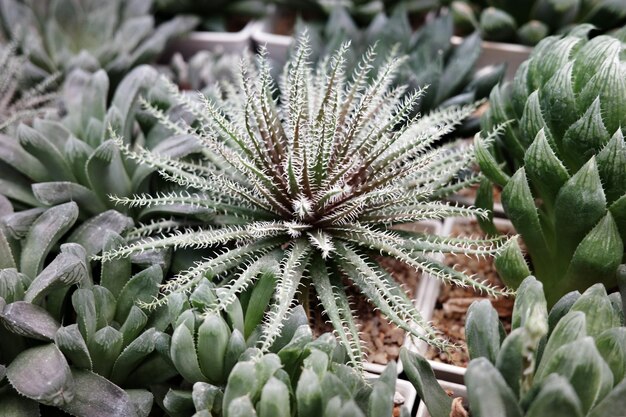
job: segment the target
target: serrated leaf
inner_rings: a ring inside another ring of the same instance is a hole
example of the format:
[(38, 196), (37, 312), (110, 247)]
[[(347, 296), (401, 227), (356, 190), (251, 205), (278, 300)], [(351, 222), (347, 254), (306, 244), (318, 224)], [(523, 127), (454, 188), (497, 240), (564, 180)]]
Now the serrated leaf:
[(22, 395), (45, 404), (59, 407), (68, 403), (74, 399), (78, 385), (72, 375), (69, 367), (61, 352), (53, 343), (27, 349), (19, 354), (7, 368), (7, 377), (12, 386)]
[(122, 289), (117, 299), (117, 306), (115, 319), (119, 324), (124, 322), (132, 306), (139, 302), (147, 303), (153, 300), (159, 293), (159, 284), (161, 283), (163, 276), (161, 269), (157, 264), (133, 276)]
[(597, 97), (581, 117), (566, 130), (561, 143), (564, 158), (572, 172), (578, 170), (590, 158), (601, 150), (608, 142), (611, 136), (604, 123), (602, 118), (600, 97)]
[(626, 146), (623, 135), (622, 130), (617, 130), (607, 145), (600, 151), (596, 157), (598, 168), (602, 181), (608, 204), (612, 204), (626, 193)]
[(0, 318), (4, 326), (12, 332), (22, 336), (39, 340), (49, 341), (53, 340), (54, 336), (60, 325), (45, 309), (36, 305), (23, 301), (18, 301), (5, 305), (0, 314)]
[(85, 263), (81, 259), (74, 255), (69, 253), (61, 253), (33, 280), (24, 296), (24, 301), (36, 304), (41, 304), (45, 296), (52, 291), (56, 289), (70, 286), (81, 282), (88, 279)]
[(518, 287), (525, 278), (531, 275), (531, 272), (523, 255), (517, 239), (510, 239), (494, 260), (494, 264), (498, 273), (507, 287), (514, 288)]
[(57, 331), (54, 337), (54, 342), (75, 367), (91, 370), (92, 364), (91, 358), (86, 344), (76, 324), (73, 325), (62, 327)]
[(87, 342), (89, 350), (93, 363), (93, 371), (106, 378), (109, 378), (115, 362), (122, 350), (123, 343), (122, 334), (111, 326), (107, 326), (95, 332), (93, 337)]

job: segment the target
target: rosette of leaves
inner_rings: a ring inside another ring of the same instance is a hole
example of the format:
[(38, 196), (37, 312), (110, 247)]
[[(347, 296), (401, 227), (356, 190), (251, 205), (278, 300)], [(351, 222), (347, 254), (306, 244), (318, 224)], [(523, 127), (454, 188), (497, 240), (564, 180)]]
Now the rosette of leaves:
[[(163, 401), (171, 415), (200, 417), (207, 416), (239, 417), (290, 416), (306, 417), (321, 416), (327, 417), (342, 416), (374, 417), (392, 415), (397, 374), (395, 363), (391, 362), (376, 380), (368, 381), (352, 368), (344, 364), (345, 354), (332, 335), (325, 334), (312, 341), (309, 326), (300, 326), (289, 342), (276, 353), (261, 354), (255, 349), (245, 350), (230, 372), (226, 384), (221, 387), (205, 382), (195, 382), (192, 391), (170, 390)], [(409, 411), (402, 406), (400, 416), (409, 416)]]
[[(575, 289), (583, 289), (596, 282), (614, 285), (614, 273), (623, 257), (626, 231), (626, 147), (621, 128), (626, 122), (626, 82), (623, 57), (624, 44), (617, 39), (607, 36), (599, 36), (590, 40), (586, 38), (586, 26), (568, 36), (547, 38), (539, 44), (528, 61), (521, 66), (511, 86), (494, 89), (491, 95), (491, 106), (483, 120), (485, 130), (494, 129), (497, 124), (512, 121), (486, 139), (477, 139), (477, 156), (481, 169), (487, 178), (503, 188), (502, 201), (505, 211), (524, 241), (531, 259), (534, 275), (543, 282), (549, 303), (554, 303), (562, 294)], [(517, 244), (511, 244), (496, 265), (501, 275), (509, 285), (516, 286), (529, 272)], [(491, 202), (478, 200), (478, 204), (487, 206)], [(501, 169), (500, 162), (507, 163)]]
[[(443, 14), (424, 24), (417, 32), (412, 30), (405, 7), (399, 7), (389, 16), (384, 13), (378, 14), (366, 29), (359, 29), (345, 8), (335, 7), (326, 25), (298, 21), (296, 33), (308, 33), (312, 40), (313, 59), (316, 60), (329, 54), (347, 40), (351, 40), (347, 71), (353, 71), (359, 62), (358, 57), (367, 51), (370, 45), (375, 43), (380, 50), (390, 50), (397, 46), (398, 52), (408, 57), (400, 70), (394, 84), (408, 84), (410, 90), (427, 87), (415, 111), (427, 113), (438, 107), (469, 104), (487, 97), (494, 86), (501, 80), (504, 73), (505, 65), (489, 66), (475, 72), (475, 65), (481, 52), (481, 39), (477, 33), (470, 36), (456, 47), (451, 44), (451, 38), (453, 34), (453, 22), (451, 14)], [(373, 64), (376, 68), (384, 64), (384, 56), (379, 56)], [(477, 125), (479, 119), (475, 119), (472, 125)]]
[[(118, 87), (110, 105), (106, 105), (109, 86), (108, 77), (103, 70), (90, 74), (76, 70), (66, 81), (63, 93), (67, 114), (61, 121), (36, 119), (31, 127), (21, 125), (14, 136), (2, 136), (0, 142), (0, 181), (2, 192), (19, 207), (37, 207), (57, 205), (72, 201), (78, 205), (81, 225), (74, 235), (91, 255), (102, 248), (103, 228), (121, 233), (133, 225), (133, 217), (150, 216), (149, 212), (140, 213), (114, 204), (108, 197), (112, 194), (129, 196), (150, 190), (153, 171), (123, 157), (112, 140), (108, 139), (107, 126), (123, 131), (128, 145), (133, 146), (139, 143), (161, 153), (176, 156), (183, 156), (198, 149), (196, 142), (188, 136), (173, 136), (158, 127), (153, 130), (153, 120), (142, 118), (139, 100), (140, 93), (167, 107), (167, 102), (159, 101), (158, 73), (152, 67), (142, 66), (130, 72)], [(173, 215), (178, 210), (172, 206), (168, 212)]]
[(413, 335), (438, 345), (445, 345), (415, 309), (405, 292), (376, 261), (376, 254), (385, 254), (437, 277), (495, 295), (508, 294), (508, 290), (494, 289), (435, 260), (428, 254), (449, 251), (487, 255), (496, 253), (503, 240), (451, 240), (436, 236), (393, 230), (394, 225), (454, 215), (485, 215), (479, 210), (453, 206), (433, 198), (461, 187), (455, 175), (470, 162), (472, 155), (464, 150), (447, 147), (431, 149), (432, 145), (474, 110), (473, 106), (451, 107), (405, 124), (421, 94), (416, 92), (401, 100), (406, 90), (402, 87), (389, 87), (402, 61), (392, 56), (375, 74), (371, 74), (374, 51), (368, 53), (349, 80), (343, 71), (347, 43), (315, 72), (305, 62), (310, 50), (304, 39), (298, 53), (290, 60), (283, 79), (280, 100), (273, 98), (274, 87), (266, 59), (261, 54), (259, 70), (244, 62), (238, 88), (225, 89), (225, 98), (191, 100), (171, 86), (173, 93), (197, 119), (191, 126), (179, 120), (172, 121), (155, 107), (150, 111), (177, 134), (191, 134), (205, 147), (207, 160), (191, 164), (139, 149), (133, 152), (119, 137), (117, 142), (125, 154), (158, 170), (186, 190), (156, 196), (144, 195), (114, 200), (127, 206), (154, 207), (172, 203), (214, 210), (213, 223), (146, 238), (114, 250), (105, 251), (100, 259), (109, 260), (159, 248), (209, 248), (214, 254), (166, 283), (164, 293), (191, 291), (204, 276), (215, 279), (225, 292), (217, 307), (224, 310), (246, 288), (254, 284), (258, 276), (268, 273), (275, 277), (274, 294), (258, 346), (265, 352), (280, 334), (285, 316), (289, 315), (299, 291), (308, 300), (308, 290), (315, 292), (354, 364), (361, 364), (363, 354), (356, 327), (343, 289), (342, 277), (349, 278), (393, 323)]
[(17, 43), (24, 54), (40, 73), (47, 74), (60, 72), (66, 76), (73, 67), (94, 71), (101, 68), (107, 72), (114, 87), (133, 67), (153, 61), (164, 49), (168, 40), (185, 34), (197, 25), (196, 17), (179, 16), (155, 27), (154, 18), (151, 14), (152, 0), (113, 0), (104, 2), (96, 0), (53, 0), (49, 1), (25, 0), (3, 0), (0, 4), (0, 24), (7, 38)]
[[(626, 331), (622, 301), (619, 293), (608, 295), (602, 284), (595, 284), (583, 293), (571, 292), (559, 300), (548, 314), (547, 305), (540, 282), (529, 276), (521, 285), (516, 298), (512, 319), (512, 332), (505, 336), (497, 313), (489, 301), (474, 302), (467, 313), (466, 336), (471, 360), (465, 374), (471, 416), (538, 416), (617, 417), (623, 415), (626, 404)], [(427, 361), (405, 349), (401, 354), (405, 371), (423, 399), (432, 417), (449, 417), (452, 401), (439, 386)]]
[(183, 90), (199, 91), (208, 96), (220, 93), (214, 87), (220, 83), (222, 83), (226, 80), (234, 82), (232, 68), (236, 68), (239, 64), (241, 60), (241, 54), (231, 53), (221, 53), (210, 51), (200, 51), (192, 56), (189, 60), (185, 61), (181, 54), (178, 53), (173, 56), (169, 67), (161, 69)]
[(477, 28), (485, 40), (518, 43), (533, 46), (547, 36), (559, 33), (575, 24), (589, 23), (604, 31), (619, 27), (626, 19), (626, 3), (620, 1), (606, 0), (535, 0), (528, 2), (517, 2), (513, 0), (496, 1), (486, 0), (469, 2), (464, 0), (452, 2), (451, 6), (457, 25), (461, 28)]
[[(71, 286), (79, 286), (73, 295), (75, 309), (84, 327), (90, 328), (85, 316), (95, 319), (94, 314), (102, 314), (97, 320), (106, 320), (115, 306), (111, 306), (111, 297), (99, 286), (94, 286), (85, 248), (75, 243), (62, 244), (58, 255), (45, 265), (48, 253), (76, 217), (78, 210), (73, 203), (53, 207), (37, 216), (27, 212), (10, 213), (9, 201), (3, 198), (1, 202), (3, 216), (0, 231), (0, 365), (0, 408), (9, 415), (22, 416), (40, 416), (39, 404), (57, 407), (75, 416), (107, 416), (112, 415), (147, 416), (152, 404), (152, 394), (145, 390), (123, 390), (117, 385), (91, 371), (102, 373), (98, 365), (112, 358), (111, 350), (115, 350), (116, 345), (100, 338), (88, 346), (91, 351), (81, 351), (87, 344), (75, 336), (77, 325), (62, 327), (60, 323), (72, 320), (74, 315), (65, 313), (63, 306)], [(122, 327), (127, 345), (114, 363), (124, 362), (126, 375), (135, 376), (138, 363), (155, 369), (160, 363), (149, 359), (145, 340), (157, 330), (151, 329), (138, 336), (141, 322), (139, 314), (131, 307)], [(147, 298), (151, 288), (158, 292), (157, 284), (140, 286), (139, 280), (141, 273), (129, 280), (130, 268), (120, 268), (125, 259), (102, 265), (103, 284), (113, 282), (122, 288), (115, 312), (119, 314), (126, 304), (132, 307), (136, 298)], [(158, 370), (160, 376), (166, 370), (170, 376), (176, 372), (166, 362)], [(27, 227), (23, 217), (35, 217), (27, 232), (19, 232)], [(24, 234), (20, 240), (14, 238), (16, 233)], [(99, 296), (84, 297), (85, 293)]]
[(227, 32), (236, 31), (252, 19), (258, 19), (264, 17), (267, 12), (267, 2), (262, 0), (155, 0), (155, 11), (158, 17), (171, 17), (183, 13), (197, 16), (200, 19), (199, 28), (208, 31), (216, 31)]
[(28, 81), (25, 76), (26, 70), (26, 61), (23, 56), (16, 54), (14, 45), (0, 45), (0, 95), (2, 99), (0, 103), (0, 132), (10, 131), (14, 125), (23, 122), (27, 122), (38, 116), (54, 111), (53, 102), (56, 98), (55, 87), (57, 76), (50, 76), (32, 86), (28, 86)]

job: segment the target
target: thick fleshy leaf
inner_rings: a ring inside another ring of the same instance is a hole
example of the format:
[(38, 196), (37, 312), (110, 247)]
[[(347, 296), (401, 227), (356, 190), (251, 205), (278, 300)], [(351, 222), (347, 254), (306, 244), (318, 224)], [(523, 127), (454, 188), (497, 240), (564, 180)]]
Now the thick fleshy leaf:
[(78, 216), (78, 208), (75, 202), (70, 202), (49, 209), (39, 216), (32, 225), (22, 245), (21, 264), (20, 271), (32, 278), (38, 275), (42, 269), (44, 261), (52, 247), (57, 242), (59, 238), (69, 230), (76, 220)]
[(417, 391), (419, 396), (425, 403), (432, 417), (449, 417), (452, 401), (438, 383), (432, 369), (425, 358), (402, 347), (400, 356), (403, 364), (403, 368), (409, 379)]
[(23, 275), (18, 273), (16, 269), (11, 268), (9, 269), (0, 269), (0, 297), (3, 298), (6, 303), (10, 303), (23, 300), (25, 291), (28, 285), (28, 279)]
[(523, 373), (530, 364), (525, 361), (527, 352), (525, 350), (530, 339), (528, 333), (525, 328), (517, 328), (512, 331), (504, 340), (499, 349), (498, 357), (494, 363), (502, 376), (517, 398), (521, 396), (522, 380), (526, 377)]
[(3, 417), (40, 417), (39, 404), (38, 402), (17, 394), (14, 390), (6, 390), (0, 394), (0, 415)]
[(105, 199), (107, 195), (127, 196), (132, 193), (131, 184), (119, 150), (111, 139), (98, 146), (87, 162), (86, 169), (89, 179), (91, 188), (101, 199)]
[(151, 267), (142, 271), (131, 278), (122, 289), (117, 299), (117, 307), (115, 319), (119, 324), (124, 322), (132, 306), (139, 302), (147, 303), (153, 300), (158, 295), (159, 289), (159, 285), (163, 279), (163, 275), (161, 269), (157, 264)]
[(523, 255), (517, 239), (510, 239), (494, 260), (495, 267), (503, 281), (508, 287), (515, 288), (519, 286), (523, 280), (531, 274), (531, 272)]
[(230, 412), (231, 403), (234, 403), (239, 397), (249, 398), (254, 396), (261, 390), (261, 384), (258, 378), (258, 371), (252, 362), (248, 361), (244, 362), (239, 362), (233, 369), (229, 377), (224, 393), (222, 409), (226, 412), (225, 417), (234, 417)]
[(120, 235), (132, 227), (134, 223), (132, 219), (122, 214), (115, 210), (108, 210), (82, 223), (67, 239), (68, 242), (75, 242), (82, 245), (90, 256), (99, 253), (102, 249), (106, 241), (108, 231), (110, 231)]
[(86, 344), (76, 324), (60, 328), (55, 335), (54, 339), (55, 343), (63, 353), (69, 360), (74, 367), (77, 367), (91, 370), (92, 364), (90, 355)]
[(576, 99), (573, 88), (573, 63), (570, 62), (559, 66), (553, 76), (550, 78), (541, 91), (541, 100), (542, 108), (550, 109), (547, 115), (551, 130), (558, 150), (560, 150), (562, 145), (562, 138), (565, 132), (576, 120), (577, 112), (575, 111), (576, 107)]
[(88, 279), (86, 268), (84, 261), (71, 253), (61, 253), (36, 277), (30, 285), (24, 297), (25, 301), (35, 304), (40, 304), (48, 293), (56, 289), (73, 285)]
[(0, 313), (0, 320), (5, 327), (14, 333), (27, 337), (40, 340), (51, 341), (61, 325), (43, 308), (33, 304), (23, 301), (17, 301), (5, 306)]
[(555, 146), (554, 140), (543, 115), (540, 102), (539, 91), (537, 90), (532, 93), (527, 99), (523, 114), (519, 122), (519, 126), (527, 145), (543, 130), (545, 136), (548, 142)]
[(99, 213), (107, 208), (91, 190), (79, 184), (67, 181), (63, 182), (44, 182), (33, 184), (32, 187), (33, 192), (38, 201), (46, 205), (54, 205), (74, 201), (78, 204), (80, 208), (90, 213)]
[(224, 370), (224, 360), (231, 332), (227, 324), (219, 314), (208, 314), (204, 319), (198, 330), (197, 337), (197, 347), (199, 364), (203, 374), (208, 380), (211, 383), (219, 384), (225, 377)]
[(580, 339), (587, 336), (585, 314), (579, 311), (572, 311), (564, 316), (558, 323), (551, 334), (543, 351), (541, 361), (536, 371), (540, 373), (542, 370), (551, 359), (560, 347)]
[(93, 371), (109, 379), (112, 369), (116, 360), (121, 353), (123, 344), (122, 334), (117, 330), (109, 325), (95, 332), (94, 337), (87, 341), (88, 346), (93, 365)]
[(466, 318), (465, 333), (470, 358), (486, 357), (491, 363), (495, 362), (501, 344), (500, 335), (500, 324), (497, 311), (494, 309), (489, 300), (483, 300), (472, 303), (468, 310)]
[(206, 377), (203, 374), (200, 368), (193, 334), (191, 332), (187, 326), (180, 324), (175, 330), (172, 337), (171, 350), (171, 359), (179, 373), (189, 382), (194, 383), (199, 381), (204, 382), (208, 382)]
[[(108, 289), (116, 297), (118, 297), (120, 292), (131, 276), (131, 260), (127, 257), (123, 257), (118, 259), (107, 260), (102, 262), (101, 270), (100, 285)], [(116, 233), (112, 231), (106, 231), (104, 234), (104, 244), (101, 250), (105, 251), (112, 250), (121, 246), (125, 243), (124, 239)]]
[(569, 383), (567, 379), (556, 374), (551, 374), (544, 382), (538, 394), (534, 399), (525, 415), (527, 417), (542, 417), (546, 416), (557, 417), (583, 417), (581, 404), (577, 394)]
[(105, 378), (86, 370), (76, 369), (72, 369), (72, 375), (76, 386), (75, 393), (73, 400), (61, 407), (64, 411), (78, 417), (102, 417), (115, 416), (138, 417), (137, 411), (135, 406), (126, 392)]
[(543, 284), (534, 277), (530, 276), (523, 281), (518, 290), (514, 305), (511, 322), (512, 329), (524, 326), (535, 310), (538, 308), (541, 313), (541, 317), (545, 318), (546, 326), (547, 328), (547, 311), (546, 302), (543, 289)]
[(626, 374), (626, 327), (616, 327), (605, 331), (596, 337), (596, 345), (600, 353), (610, 368), (613, 373), (615, 382), (623, 380)]
[(271, 377), (262, 389), (258, 407), (258, 413), (259, 417), (287, 417), (291, 416), (290, 405), (289, 390), (285, 383), (274, 377)]
[(588, 336), (596, 337), (607, 329), (621, 326), (619, 315), (617, 315), (607, 294), (605, 287), (601, 284), (595, 284), (587, 289), (572, 306), (570, 311), (580, 311), (584, 313), (586, 317), (586, 328)]
[(154, 329), (149, 329), (133, 340), (129, 341), (128, 346), (124, 349), (116, 360), (110, 375), (110, 380), (115, 383), (122, 385), (126, 380), (129, 374), (150, 354), (155, 350), (155, 343), (158, 332)]
[(74, 379), (67, 363), (60, 350), (53, 344), (47, 344), (22, 351), (7, 368), (7, 378), (16, 391), (29, 398), (45, 404), (59, 407), (67, 404), (75, 398), (76, 388), (80, 386)]
[(621, 130), (617, 130), (609, 142), (598, 154), (596, 158), (598, 164), (598, 168), (602, 181), (608, 204), (611, 204), (626, 194), (626, 144)]
[(85, 341), (90, 341), (97, 329), (97, 314), (95, 298), (93, 292), (87, 289), (79, 289), (72, 294), (72, 305), (76, 314), (76, 319), (78, 327)]
[(506, 416), (509, 417), (522, 417), (523, 413), (519, 407), (515, 396), (497, 369), (485, 358), (478, 358), (470, 362), (465, 375), (465, 380), (467, 385), (470, 408), (473, 416), (478, 417)]
[(41, 134), (34, 129), (25, 125), (20, 125), (17, 132), (18, 138), (23, 148), (33, 156), (39, 160), (39, 162), (45, 166), (47, 170), (47, 179), (54, 181), (66, 181), (75, 182), (76, 180), (70, 167), (59, 150)]
[(619, 384), (617, 384), (611, 392), (607, 395), (589, 412), (588, 417), (621, 417), (626, 407), (626, 380), (622, 380)]
[(598, 97), (593, 102), (581, 118), (571, 125), (564, 135), (562, 142), (563, 155), (566, 162), (571, 171), (576, 171), (592, 156), (598, 153), (608, 142), (611, 136), (604, 124), (602, 117), (600, 105), (600, 98)]

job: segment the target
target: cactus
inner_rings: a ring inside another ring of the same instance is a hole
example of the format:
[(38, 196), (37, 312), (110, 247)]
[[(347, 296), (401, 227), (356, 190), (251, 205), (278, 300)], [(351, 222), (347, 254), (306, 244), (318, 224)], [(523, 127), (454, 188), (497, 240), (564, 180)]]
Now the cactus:
[[(626, 328), (624, 324), (624, 308), (618, 293), (608, 295), (602, 284), (595, 284), (583, 293), (571, 292), (559, 300), (549, 312), (541, 283), (531, 276), (525, 279), (519, 289), (512, 316), (512, 329), (510, 334), (505, 336), (496, 311), (487, 300), (474, 302), (468, 312), (466, 326), (467, 341), (471, 359), (465, 376), (470, 410), (473, 416), (545, 416), (615, 417), (622, 416), (626, 405)], [(432, 417), (449, 417), (451, 401), (440, 388), (427, 361), (406, 349), (401, 354), (405, 370), (426, 404)]]
[[(539, 44), (529, 59), (519, 68), (513, 85), (499, 87), (492, 91), (490, 108), (482, 120), (485, 131), (492, 132), (486, 139), (476, 138), (477, 159), (485, 176), (503, 188), (502, 200), (505, 211), (524, 240), (532, 262), (533, 274), (544, 283), (549, 304), (553, 304), (561, 295), (572, 290), (585, 288), (595, 282), (614, 285), (615, 270), (623, 258), (626, 233), (626, 147), (621, 128), (626, 122), (626, 87), (623, 54), (625, 44), (613, 37), (601, 36), (587, 40), (588, 27), (578, 27), (569, 36), (547, 38)], [(511, 244), (495, 264), (507, 285), (516, 286), (529, 271), (516, 244)]]

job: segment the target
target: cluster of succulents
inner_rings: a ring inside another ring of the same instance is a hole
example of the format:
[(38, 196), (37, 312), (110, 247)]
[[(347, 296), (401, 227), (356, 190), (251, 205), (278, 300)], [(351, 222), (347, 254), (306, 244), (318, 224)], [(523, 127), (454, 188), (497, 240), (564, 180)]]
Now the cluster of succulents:
[(130, 69), (141, 64), (151, 62), (161, 53), (169, 39), (183, 35), (197, 25), (197, 18), (188, 16), (178, 16), (155, 27), (154, 17), (151, 13), (152, 0), (112, 0), (103, 2), (96, 0), (52, 0), (48, 1), (26, 0), (3, 0), (0, 4), (0, 28), (6, 38), (13, 41), (29, 61), (31, 76), (36, 77), (60, 72), (65, 75), (75, 68), (93, 71), (102, 68), (107, 72), (112, 84), (116, 85)]
[(461, 0), (451, 2), (449, 6), (455, 15), (455, 20), (460, 29), (467, 28), (477, 28), (485, 39), (494, 41), (519, 43), (533, 46), (547, 36), (558, 33), (576, 24), (585, 23), (592, 24), (600, 29), (606, 30), (616, 28), (626, 20), (626, 3), (618, 1), (606, 0), (536, 0), (525, 2), (510, 0), (497, 1), (485, 0), (473, 1)]
[[(596, 282), (615, 285), (614, 273), (623, 258), (626, 233), (626, 149), (622, 129), (626, 115), (626, 86), (623, 56), (624, 44), (616, 38), (604, 35), (588, 39), (588, 27), (580, 27), (567, 36), (547, 38), (539, 44), (528, 61), (521, 66), (512, 85), (498, 87), (491, 92), (490, 108), (483, 118), (484, 131), (492, 133), (485, 139), (477, 139), (477, 158), (485, 176), (503, 188), (502, 201), (506, 213), (523, 239), (531, 259), (533, 273), (545, 284), (550, 305), (566, 292), (583, 289)], [(530, 272), (516, 243), (512, 242), (500, 259), (499, 272), (509, 285), (515, 286)]]
[[(531, 276), (524, 280), (518, 291), (513, 312), (510, 334), (504, 336), (497, 312), (488, 300), (473, 303), (468, 312), (466, 324), (466, 334), (471, 360), (465, 375), (469, 406), (472, 416), (556, 416), (617, 417), (623, 415), (626, 404), (626, 332), (623, 299), (619, 292), (608, 295), (602, 284), (594, 284), (581, 295), (578, 291), (569, 293), (559, 300), (549, 312), (541, 283)], [(406, 372), (425, 402), (432, 417), (449, 417), (453, 401), (439, 386), (429, 365), (422, 357), (405, 350), (402, 357)]]
[[(504, 73), (505, 65), (484, 67), (479, 71), (474, 70), (481, 50), (480, 39), (477, 33), (467, 38), (458, 46), (453, 46), (451, 40), (453, 33), (453, 23), (451, 14), (442, 15), (425, 24), (417, 31), (412, 30), (406, 8), (398, 7), (389, 17), (384, 13), (379, 13), (367, 28), (360, 29), (345, 8), (335, 7), (331, 13), (328, 21), (324, 24), (309, 23), (303, 20), (298, 20), (295, 30), (298, 37), (306, 33), (310, 38), (314, 55), (309, 58), (316, 61), (331, 53), (347, 40), (351, 42), (348, 54), (346, 72), (351, 73), (359, 65), (358, 57), (367, 52), (369, 46), (375, 43), (379, 51), (389, 51), (396, 47), (398, 54), (407, 56), (395, 81), (396, 85), (409, 85), (409, 90), (426, 89), (414, 111), (425, 114), (435, 109), (455, 105), (470, 104), (486, 98), (493, 87), (501, 80)], [(469, 134), (473, 128), (478, 130), (478, 118), (474, 117), (470, 121), (466, 121), (463, 133)], [(371, 64), (376, 68), (382, 66), (387, 58), (381, 53)]]

